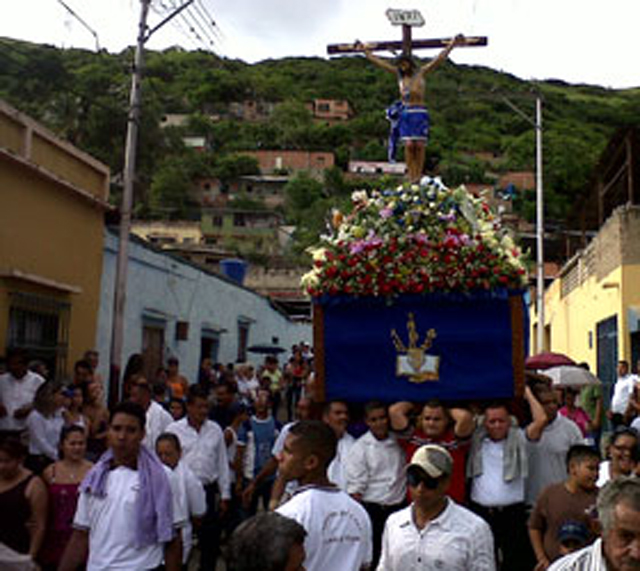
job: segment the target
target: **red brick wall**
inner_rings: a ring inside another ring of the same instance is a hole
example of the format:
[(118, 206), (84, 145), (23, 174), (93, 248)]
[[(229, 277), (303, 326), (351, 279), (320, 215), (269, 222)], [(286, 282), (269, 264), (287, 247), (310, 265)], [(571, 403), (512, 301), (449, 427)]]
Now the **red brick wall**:
[[(322, 171), (334, 166), (334, 153), (285, 150), (261, 150), (259, 151), (247, 151), (242, 154), (253, 156), (258, 160), (260, 169), (263, 174), (273, 173), (278, 168), (286, 169), (292, 172), (296, 172), (304, 170), (313, 171)], [(278, 157), (280, 160), (280, 168), (278, 165)]]

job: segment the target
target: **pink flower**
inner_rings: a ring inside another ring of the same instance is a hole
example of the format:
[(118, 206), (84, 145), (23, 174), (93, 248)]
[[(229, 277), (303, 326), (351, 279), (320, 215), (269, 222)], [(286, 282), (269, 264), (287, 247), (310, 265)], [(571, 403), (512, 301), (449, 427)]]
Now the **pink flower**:
[(393, 210), (392, 209), (388, 207), (384, 207), (384, 208), (380, 210), (380, 216), (385, 219), (386, 219), (390, 218), (393, 214)]

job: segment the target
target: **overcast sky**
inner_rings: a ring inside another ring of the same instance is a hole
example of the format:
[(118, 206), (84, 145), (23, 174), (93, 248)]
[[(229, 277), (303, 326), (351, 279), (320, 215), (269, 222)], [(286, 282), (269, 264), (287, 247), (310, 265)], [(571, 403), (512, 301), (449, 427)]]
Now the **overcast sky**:
[[(387, 7), (419, 9), (427, 22), (424, 27), (414, 30), (414, 38), (449, 37), (458, 33), (489, 36), (489, 46), (485, 48), (460, 48), (451, 55), (454, 62), (479, 64), (514, 74), (524, 79), (559, 79), (572, 83), (587, 83), (619, 88), (640, 86), (640, 31), (640, 0), (458, 0), (197, 0), (187, 16), (200, 38), (196, 38), (183, 17), (159, 30), (148, 43), (149, 47), (156, 49), (178, 44), (188, 49), (206, 46), (205, 32), (192, 22), (194, 17), (204, 24), (206, 13), (211, 14), (216, 23), (215, 31), (207, 30), (215, 41), (212, 50), (221, 55), (251, 62), (288, 56), (326, 56), (326, 45), (332, 43), (400, 39), (400, 29), (391, 26), (385, 15)], [(95, 38), (61, 6), (62, 0), (15, 0), (6, 6), (0, 19), (0, 35), (64, 47), (74, 46), (95, 49)], [(101, 46), (115, 52), (134, 43), (140, 0), (63, 0), (98, 33)], [(154, 7), (159, 11), (183, 0), (153, 0)], [(161, 20), (160, 15), (152, 10), (149, 21), (152, 26)]]

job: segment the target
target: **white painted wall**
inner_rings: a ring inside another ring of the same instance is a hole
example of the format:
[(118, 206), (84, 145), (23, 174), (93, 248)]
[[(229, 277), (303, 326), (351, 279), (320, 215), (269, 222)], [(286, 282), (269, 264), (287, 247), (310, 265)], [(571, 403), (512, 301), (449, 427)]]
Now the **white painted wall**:
[[(129, 245), (129, 258), (125, 316), (124, 349), (122, 359), (123, 369), (130, 354), (142, 352), (142, 334), (144, 318), (155, 317), (165, 321), (165, 356), (175, 355), (180, 361), (180, 371), (192, 382), (196, 382), (200, 355), (201, 329), (205, 328), (221, 330), (218, 360), (223, 363), (234, 362), (237, 356), (238, 319), (251, 321), (248, 345), (272, 343), (272, 338), (277, 337), (279, 346), (289, 349), (293, 344), (303, 341), (312, 342), (312, 325), (292, 322), (272, 307), (265, 297), (144, 245), (138, 240), (132, 240)], [(106, 230), (100, 309), (96, 346), (101, 354), (99, 372), (107, 379), (110, 348), (116, 261), (118, 235)], [(189, 321), (189, 340), (175, 341), (176, 321)], [(264, 360), (262, 356), (248, 353), (249, 361), (259, 364)]]

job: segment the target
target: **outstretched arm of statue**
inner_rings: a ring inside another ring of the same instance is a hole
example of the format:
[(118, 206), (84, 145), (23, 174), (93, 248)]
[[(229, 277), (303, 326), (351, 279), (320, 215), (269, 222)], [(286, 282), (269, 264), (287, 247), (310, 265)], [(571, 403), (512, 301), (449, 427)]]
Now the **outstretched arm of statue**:
[(444, 61), (446, 60), (453, 48), (464, 43), (465, 39), (464, 35), (458, 34), (449, 44), (448, 46), (441, 51), (439, 55), (426, 64), (420, 68), (419, 73), (418, 71), (419, 76), (423, 76), (431, 72), (436, 68)]
[(363, 44), (360, 40), (356, 40), (354, 44), (355, 48), (363, 51), (367, 59), (379, 67), (383, 69), (392, 73), (396, 74), (397, 72), (396, 66), (395, 66), (387, 61), (374, 55), (373, 54), (370, 48), (367, 44)]

